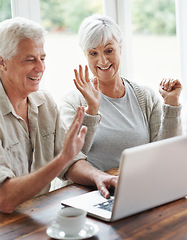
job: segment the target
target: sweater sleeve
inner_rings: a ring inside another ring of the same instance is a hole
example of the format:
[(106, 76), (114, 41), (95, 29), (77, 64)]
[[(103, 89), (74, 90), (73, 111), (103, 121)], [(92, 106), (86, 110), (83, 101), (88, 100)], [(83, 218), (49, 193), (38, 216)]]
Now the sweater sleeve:
[(162, 112), (160, 128), (158, 133), (157, 140), (159, 140), (176, 136), (181, 135), (182, 135), (182, 128), (181, 111), (182, 107), (181, 105), (177, 106), (172, 106), (164, 104), (162, 107)]
[(135, 92), (141, 108), (145, 118), (147, 121), (148, 126), (150, 134), (150, 142), (156, 141), (177, 136), (182, 135), (182, 128), (181, 111), (182, 107), (181, 105), (177, 106), (172, 106), (164, 104), (162, 106), (161, 99), (152, 89), (145, 87), (140, 86), (136, 84), (131, 84), (134, 88)]
[(159, 97), (155, 96), (157, 95), (153, 92), (151, 93), (152, 97), (147, 99), (147, 107), (149, 107), (148, 114), (148, 118), (151, 136), (150, 134), (150, 138), (151, 142), (173, 137), (177, 136), (182, 135), (182, 130), (181, 109), (181, 105), (177, 106), (172, 106), (164, 104), (161, 103), (161, 99)]
[[(85, 100), (81, 94), (76, 90), (74, 90), (66, 93), (63, 97), (60, 104), (60, 108), (61, 116), (66, 126), (69, 128), (71, 124), (72, 123), (78, 107), (81, 106), (82, 106), (86, 107), (87, 105)], [(83, 124), (85, 126), (87, 126), (87, 133), (85, 139), (85, 143), (82, 149), (82, 152), (87, 155), (92, 145), (96, 130), (99, 123), (101, 119), (101, 115), (99, 114), (93, 116), (85, 113)]]

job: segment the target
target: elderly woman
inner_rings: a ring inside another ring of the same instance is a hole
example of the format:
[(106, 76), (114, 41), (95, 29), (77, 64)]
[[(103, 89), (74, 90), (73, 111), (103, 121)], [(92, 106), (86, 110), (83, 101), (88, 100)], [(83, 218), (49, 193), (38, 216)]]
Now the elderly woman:
[[(41, 26), (29, 20), (17, 17), (0, 23), (0, 37), (1, 41), (0, 48), (0, 145), (0, 211), (10, 213), (21, 203), (37, 195), (48, 192), (50, 186), (50, 182), (58, 175), (61, 179), (64, 174), (76, 160), (85, 161), (86, 156), (80, 152), (83, 145), (86, 132), (86, 127), (81, 127), (84, 114), (84, 109), (79, 107), (72, 124), (65, 137), (66, 130), (65, 126), (60, 119), (60, 114), (55, 104), (49, 95), (44, 92), (38, 91), (40, 82), (42, 78), (45, 68), (44, 34), (45, 32)], [(116, 180), (115, 178), (107, 174), (95, 170), (95, 175), (99, 175), (102, 184), (110, 185), (112, 179)], [(86, 181), (92, 185), (96, 185), (94, 181)]]
[[(87, 18), (83, 21), (79, 29), (79, 44), (83, 51), (87, 59), (89, 67), (93, 75), (93, 80), (90, 82), (87, 65), (84, 71), (80, 65), (78, 71), (74, 69), (75, 75), (74, 82), (78, 90), (72, 91), (65, 95), (61, 104), (61, 109), (66, 125), (70, 126), (78, 106), (83, 106), (87, 109), (84, 119), (84, 123), (90, 120), (95, 121), (95, 125), (89, 125), (87, 135), (93, 133), (97, 127), (93, 141), (89, 140), (89, 144), (83, 148), (84, 153), (87, 154), (89, 163), (98, 169), (105, 171), (119, 166), (119, 161), (122, 150), (128, 148), (176, 136), (182, 134), (181, 120), (180, 116), (181, 112), (181, 106), (179, 103), (179, 98), (182, 88), (181, 84), (178, 80), (168, 79), (163, 79), (160, 84), (159, 91), (165, 103), (161, 106), (160, 98), (150, 89), (130, 81), (121, 76), (119, 72), (120, 61), (120, 57), (122, 50), (122, 35), (118, 25), (113, 20), (106, 16), (96, 15)], [(73, 166), (77, 166), (75, 173), (80, 174), (78, 166), (81, 162), (79, 162)], [(102, 118), (99, 124), (98, 115)]]

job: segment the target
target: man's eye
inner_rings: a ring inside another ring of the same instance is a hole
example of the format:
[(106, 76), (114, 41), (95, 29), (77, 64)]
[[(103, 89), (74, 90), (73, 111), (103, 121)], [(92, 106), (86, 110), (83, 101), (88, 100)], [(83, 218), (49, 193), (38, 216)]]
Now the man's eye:
[(25, 61), (30, 62), (34, 61), (34, 59), (28, 59)]

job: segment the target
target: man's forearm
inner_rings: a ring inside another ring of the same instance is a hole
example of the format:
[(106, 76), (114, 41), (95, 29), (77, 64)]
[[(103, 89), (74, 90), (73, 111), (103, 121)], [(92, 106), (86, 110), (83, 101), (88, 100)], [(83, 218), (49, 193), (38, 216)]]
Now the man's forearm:
[(66, 178), (72, 181), (73, 182), (84, 185), (91, 186), (95, 186), (96, 184), (96, 179), (100, 174), (104, 174), (106, 173), (102, 172), (91, 165), (88, 161), (84, 160), (80, 160), (76, 162), (70, 167), (70, 168), (66, 174)]
[(9, 213), (13, 212), (16, 207), (17, 206), (25, 201), (34, 197), (35, 196), (52, 181), (55, 177), (59, 175), (62, 170), (63, 167), (65, 167), (63, 159), (61, 159), (61, 156), (59, 156), (45, 166), (32, 173), (20, 177), (9, 179), (8, 179), (1, 185), (0, 190), (0, 211)]

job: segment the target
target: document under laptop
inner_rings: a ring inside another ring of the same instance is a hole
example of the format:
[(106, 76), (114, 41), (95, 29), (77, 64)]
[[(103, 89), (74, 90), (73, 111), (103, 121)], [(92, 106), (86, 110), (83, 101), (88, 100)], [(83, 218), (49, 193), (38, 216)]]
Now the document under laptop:
[[(118, 184), (115, 190), (114, 196), (109, 199), (105, 199), (98, 191), (93, 191), (74, 197), (60, 201), (62, 205), (85, 209), (88, 213), (90, 215), (105, 221), (111, 222), (155, 207), (181, 198), (187, 196), (187, 136), (178, 136), (180, 137), (175, 137), (139, 146), (124, 150), (121, 155)], [(112, 205), (110, 210), (105, 209), (112, 204)]]

